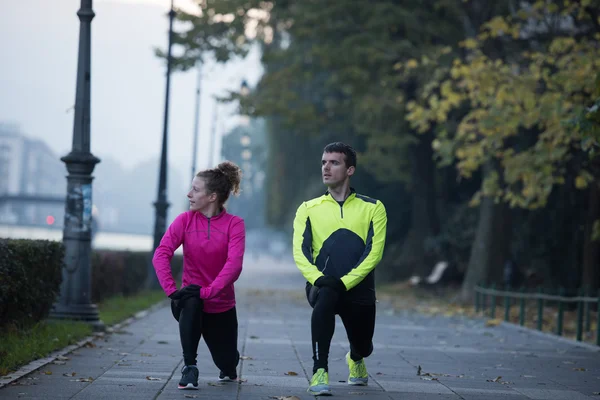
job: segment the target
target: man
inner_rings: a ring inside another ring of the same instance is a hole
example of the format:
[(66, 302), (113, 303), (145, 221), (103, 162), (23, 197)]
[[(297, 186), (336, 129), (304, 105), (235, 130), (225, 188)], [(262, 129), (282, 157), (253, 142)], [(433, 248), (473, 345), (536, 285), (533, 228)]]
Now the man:
[(322, 158), (322, 179), (328, 190), (323, 196), (301, 203), (294, 220), (293, 255), (297, 266), (307, 281), (306, 290), (309, 302), (313, 308), (311, 327), (313, 355), (313, 376), (307, 391), (314, 395), (331, 395), (328, 374), (328, 357), (335, 326), (335, 314), (339, 315), (344, 325), (350, 345), (350, 351), (345, 355), (349, 370), (348, 385), (368, 385), (368, 373), (363, 359), (372, 353), (376, 311), (376, 303), (374, 283), (374, 269), (381, 259), (385, 243), (387, 218), (384, 206), (380, 201), (358, 194), (350, 186), (350, 179), (356, 168), (356, 151), (344, 143), (337, 142), (326, 145)]

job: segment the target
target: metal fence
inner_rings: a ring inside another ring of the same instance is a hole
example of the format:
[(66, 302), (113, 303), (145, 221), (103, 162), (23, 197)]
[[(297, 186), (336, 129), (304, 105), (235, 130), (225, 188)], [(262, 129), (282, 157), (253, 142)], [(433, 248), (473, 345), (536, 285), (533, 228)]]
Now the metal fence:
[(600, 346), (600, 291), (596, 292), (597, 297), (592, 297), (590, 291), (580, 289), (577, 296), (566, 296), (566, 289), (558, 289), (558, 295), (549, 294), (542, 288), (538, 288), (537, 292), (529, 292), (522, 288), (517, 291), (506, 288), (500, 291), (493, 285), (487, 288), (479, 284), (475, 289), (475, 311), (486, 313), (488, 298), (490, 296), (489, 316), (496, 319), (497, 298), (503, 299), (504, 307), (504, 320), (509, 321), (513, 301), (518, 302), (519, 310), (519, 325), (524, 326), (526, 315), (526, 301), (535, 301), (537, 308), (537, 330), (542, 331), (545, 305), (551, 302), (555, 302), (557, 311), (555, 332), (559, 337), (563, 335), (564, 314), (566, 305), (576, 303), (576, 341), (582, 341), (583, 332), (591, 332), (592, 311), (593, 305), (596, 304), (596, 333), (596, 345)]

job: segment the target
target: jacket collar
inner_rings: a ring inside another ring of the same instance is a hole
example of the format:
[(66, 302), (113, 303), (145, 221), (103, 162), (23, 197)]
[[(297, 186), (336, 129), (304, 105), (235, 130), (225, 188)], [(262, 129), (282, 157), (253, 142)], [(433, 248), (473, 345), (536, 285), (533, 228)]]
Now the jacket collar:
[[(349, 200), (355, 196), (356, 192), (354, 188), (352, 187), (350, 187), (350, 192), (348, 196), (344, 201), (344, 202)], [(327, 190), (324, 194), (325, 197), (327, 198), (337, 202), (331, 195), (329, 191)]]
[(217, 220), (221, 218), (227, 214), (226, 208), (224, 207), (223, 206), (220, 213), (209, 218), (210, 217), (207, 217), (202, 213), (198, 211), (194, 211), (192, 212), (198, 216), (198, 217), (202, 219), (208, 220), (210, 219), (212, 221)]

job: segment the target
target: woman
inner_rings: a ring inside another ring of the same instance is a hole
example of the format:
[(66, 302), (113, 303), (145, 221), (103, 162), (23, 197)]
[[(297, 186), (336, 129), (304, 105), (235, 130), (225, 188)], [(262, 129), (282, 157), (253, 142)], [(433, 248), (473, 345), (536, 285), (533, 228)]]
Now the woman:
[[(199, 172), (192, 181), (192, 187), (188, 194), (190, 209), (177, 217), (168, 228), (154, 254), (153, 263), (159, 281), (165, 293), (170, 297), (173, 314), (178, 321), (184, 360), (179, 389), (198, 389), (197, 349), (202, 334), (215, 364), (220, 370), (219, 381), (233, 381), (237, 379), (236, 369), (239, 361), (237, 346), (238, 324), (235, 304), (234, 283), (241, 274), (245, 245), (245, 227), (243, 219), (227, 213), (223, 205), (231, 193), (238, 195), (242, 170), (235, 164), (226, 160), (215, 168)], [(178, 291), (171, 271), (170, 262), (175, 250), (183, 244), (184, 260), (182, 286)]]

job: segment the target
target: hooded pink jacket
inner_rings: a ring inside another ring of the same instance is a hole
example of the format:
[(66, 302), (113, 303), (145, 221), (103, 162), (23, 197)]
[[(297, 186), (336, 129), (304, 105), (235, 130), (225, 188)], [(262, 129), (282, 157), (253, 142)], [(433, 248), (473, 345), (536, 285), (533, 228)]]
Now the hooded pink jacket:
[(245, 245), (245, 225), (242, 218), (228, 214), (224, 209), (219, 215), (208, 218), (199, 212), (189, 211), (180, 214), (172, 223), (167, 230), (153, 256), (153, 264), (159, 281), (165, 293), (169, 296), (178, 289), (172, 274), (170, 262), (179, 245), (183, 245), (183, 266), (182, 287), (194, 284), (201, 286), (200, 296), (204, 301), (204, 311), (208, 313), (218, 313), (226, 311), (235, 306), (234, 282), (239, 278), (242, 268)]

